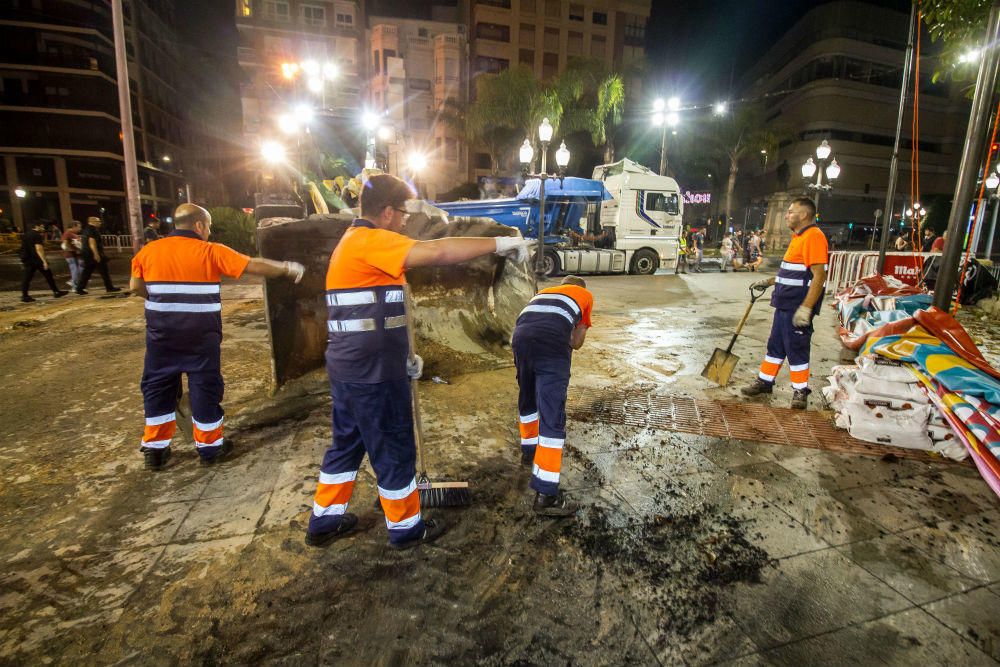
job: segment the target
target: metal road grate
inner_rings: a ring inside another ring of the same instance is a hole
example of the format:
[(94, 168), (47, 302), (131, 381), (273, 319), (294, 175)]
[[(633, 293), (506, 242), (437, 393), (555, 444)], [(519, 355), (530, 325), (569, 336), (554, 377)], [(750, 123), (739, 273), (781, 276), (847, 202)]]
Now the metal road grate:
[(619, 424), (630, 426), (803, 447), (881, 457), (891, 453), (899, 457), (927, 461), (944, 461), (941, 457), (925, 451), (872, 444), (852, 438), (848, 433), (835, 427), (828, 417), (815, 411), (802, 411), (753, 403), (696, 399), (690, 397), (663, 395), (640, 389), (622, 391), (582, 388), (573, 392), (567, 406), (568, 416), (579, 421)]

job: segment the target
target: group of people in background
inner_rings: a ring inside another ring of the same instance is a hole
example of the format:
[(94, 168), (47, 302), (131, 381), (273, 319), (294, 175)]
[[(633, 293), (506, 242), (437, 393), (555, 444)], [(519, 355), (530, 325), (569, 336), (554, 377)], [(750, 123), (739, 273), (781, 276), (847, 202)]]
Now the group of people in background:
[[(738, 230), (734, 233), (726, 231), (720, 243), (721, 271), (725, 273), (730, 265), (734, 271), (746, 270), (755, 272), (762, 263), (765, 244), (765, 238), (762, 230), (753, 230), (747, 233), (742, 230)], [(702, 228), (689, 228), (681, 235), (677, 273), (687, 273), (689, 268), (692, 273), (703, 273), (702, 263), (704, 256), (705, 234)]]
[[(44, 221), (36, 221), (21, 237), (20, 259), (23, 265), (21, 302), (28, 303), (36, 300), (28, 293), (35, 273), (40, 273), (45, 279), (55, 298), (60, 298), (69, 293), (57, 286), (44, 245), (47, 240), (59, 241), (62, 254), (69, 271), (68, 285), (77, 295), (86, 295), (90, 279), (95, 270), (101, 277), (107, 293), (120, 292), (121, 288), (114, 285), (109, 272), (109, 258), (105, 250), (101, 232), (103, 221), (98, 216), (87, 217), (86, 225), (74, 220), (67, 225), (65, 230), (54, 234), (52, 228), (59, 229), (53, 225), (49, 229)], [(153, 219), (147, 227), (145, 235), (147, 242), (158, 237), (159, 220)]]

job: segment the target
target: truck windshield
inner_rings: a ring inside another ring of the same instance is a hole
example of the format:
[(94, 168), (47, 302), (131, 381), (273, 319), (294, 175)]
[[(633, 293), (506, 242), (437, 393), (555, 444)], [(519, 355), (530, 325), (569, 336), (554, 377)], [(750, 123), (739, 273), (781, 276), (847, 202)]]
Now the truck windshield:
[(647, 211), (656, 211), (665, 212), (669, 214), (679, 214), (679, 199), (677, 193), (664, 193), (650, 192), (646, 194), (645, 207)]

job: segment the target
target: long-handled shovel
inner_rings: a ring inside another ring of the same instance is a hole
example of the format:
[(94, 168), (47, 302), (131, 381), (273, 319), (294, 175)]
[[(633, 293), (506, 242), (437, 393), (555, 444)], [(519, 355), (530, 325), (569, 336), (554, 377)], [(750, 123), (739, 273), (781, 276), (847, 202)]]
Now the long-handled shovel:
[(717, 383), (721, 386), (726, 386), (729, 382), (734, 369), (741, 358), (731, 352), (733, 347), (747, 320), (754, 304), (766, 291), (766, 287), (756, 289), (751, 286), (750, 291), (751, 298), (730, 342), (726, 349), (716, 348), (708, 363), (701, 373), (702, 376)]
[[(417, 383), (417, 379), (411, 379), (411, 389), (414, 433), (417, 455), (418, 468), (417, 485), (421, 507), (459, 507), (471, 504), (471, 494), (468, 482), (431, 482), (427, 474), (424, 458), (422, 424)], [(409, 357), (412, 362), (415, 355), (415, 338), (411, 295), (409, 285), (404, 285), (404, 304), (409, 346)]]

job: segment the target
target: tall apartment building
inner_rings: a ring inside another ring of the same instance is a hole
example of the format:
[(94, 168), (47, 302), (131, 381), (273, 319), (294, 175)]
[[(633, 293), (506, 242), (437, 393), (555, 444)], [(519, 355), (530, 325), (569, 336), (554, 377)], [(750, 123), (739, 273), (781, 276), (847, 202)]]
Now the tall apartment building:
[[(765, 99), (768, 123), (794, 131), (774, 156), (769, 156), (765, 170), (755, 167), (744, 172), (740, 188), (745, 202), (763, 195), (770, 199), (767, 223), (771, 238), (788, 240), (782, 216), (790, 198), (808, 192), (800, 168), (824, 139), (828, 141), (842, 170), (831, 193), (821, 193), (819, 210), (823, 221), (872, 225), (875, 211), (884, 208), (898, 110), (901, 73), (908, 30), (906, 14), (862, 2), (850, 0), (823, 4), (806, 13), (757, 63), (746, 78), (752, 82), (747, 97)], [(920, 187), (923, 195), (952, 194), (968, 119), (968, 104), (958, 87), (929, 81), (938, 63), (925, 54), (920, 66)], [(912, 103), (907, 106), (901, 145), (895, 212), (897, 216), (909, 200)], [(789, 174), (787, 185), (778, 181), (779, 169)]]
[[(644, 55), (646, 25), (650, 15), (652, 0), (471, 0), (470, 22), (471, 68), (473, 76), (482, 73), (496, 73), (515, 65), (523, 65), (532, 69), (542, 80), (548, 80), (562, 72), (573, 57), (590, 57), (600, 59), (616, 71), (627, 73), (631, 64)], [(489, 174), (489, 155), (477, 152), (473, 157), (474, 176), (481, 177)], [(634, 77), (626, 80), (626, 88), (630, 95), (637, 95), (641, 87), (641, 81)]]
[[(422, 194), (432, 199), (466, 181), (468, 168), (468, 154), (460, 133), (444, 119), (452, 103), (464, 103), (468, 95), (468, 51), (464, 25), (428, 20), (369, 17), (369, 103), (373, 111), (381, 115), (394, 132), (387, 146), (390, 172), (415, 177)], [(408, 173), (407, 160), (411, 151), (427, 155), (428, 167), (416, 175)]]
[[(236, 22), (239, 37), (238, 58), (244, 78), (241, 84), (243, 136), (249, 173), (260, 173), (259, 149), (263, 140), (278, 139), (288, 143), (291, 151), (303, 150), (303, 146), (330, 154), (353, 154), (359, 161), (365, 138), (360, 126), (361, 96), (365, 68), (364, 23), (360, 3), (352, 0), (235, 0)], [(316, 111), (309, 136), (282, 136), (277, 126), (277, 116), (304, 103)], [(320, 69), (317, 77), (301, 70), (302, 63), (316, 62)], [(361, 169), (358, 163), (349, 167)], [(310, 79), (318, 85), (310, 87)]]
[[(110, 230), (126, 233), (123, 162), (110, 4), (104, 0), (9, 0), (0, 7), (0, 157), (0, 216), (20, 228), (39, 218), (62, 224), (91, 215), (103, 215)], [(190, 182), (184, 173), (189, 147), (197, 141), (182, 107), (184, 88), (178, 62), (173, 0), (130, 0), (125, 3), (125, 31), (143, 214), (168, 215)]]

